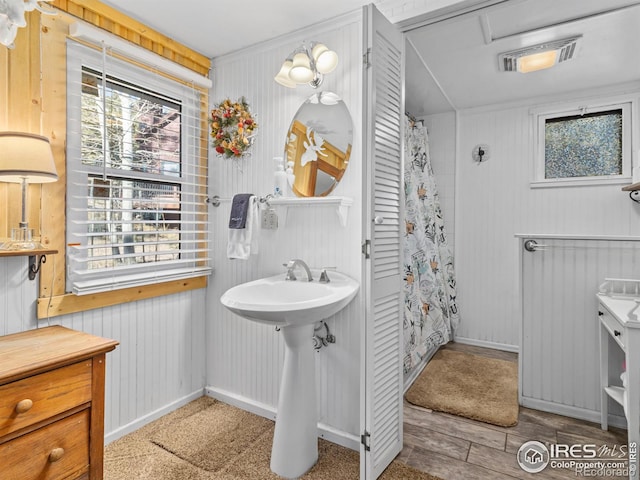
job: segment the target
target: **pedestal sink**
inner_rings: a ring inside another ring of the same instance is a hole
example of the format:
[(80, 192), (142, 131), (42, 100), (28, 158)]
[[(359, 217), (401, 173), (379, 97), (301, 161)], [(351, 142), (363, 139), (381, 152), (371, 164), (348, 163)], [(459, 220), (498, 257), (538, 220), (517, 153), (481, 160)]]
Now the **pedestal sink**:
[(315, 322), (325, 319), (341, 310), (355, 297), (359, 286), (356, 281), (339, 272), (329, 272), (329, 283), (319, 283), (320, 271), (313, 270), (313, 282), (303, 278), (293, 281), (285, 280), (285, 273), (253, 281), (236, 286), (225, 292), (220, 300), (223, 305), (234, 313), (253, 321), (278, 326), (283, 334), (285, 345), (285, 357), (279, 393), (278, 406), (271, 459), (271, 468), (276, 474), (288, 478), (299, 477), (311, 468), (317, 460), (317, 419), (314, 353), (312, 339)]

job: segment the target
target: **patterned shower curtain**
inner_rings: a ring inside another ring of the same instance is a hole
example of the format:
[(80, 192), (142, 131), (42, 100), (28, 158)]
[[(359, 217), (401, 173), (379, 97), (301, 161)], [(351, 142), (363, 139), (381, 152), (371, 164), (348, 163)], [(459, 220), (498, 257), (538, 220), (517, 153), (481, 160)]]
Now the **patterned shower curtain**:
[(405, 380), (427, 358), (431, 356), (439, 346), (450, 341), (459, 322), (459, 317), (456, 302), (456, 284), (453, 259), (446, 237), (440, 204), (430, 160), (427, 128), (407, 119), (405, 126), (405, 227), (404, 250), (404, 341), (405, 349), (404, 364)]

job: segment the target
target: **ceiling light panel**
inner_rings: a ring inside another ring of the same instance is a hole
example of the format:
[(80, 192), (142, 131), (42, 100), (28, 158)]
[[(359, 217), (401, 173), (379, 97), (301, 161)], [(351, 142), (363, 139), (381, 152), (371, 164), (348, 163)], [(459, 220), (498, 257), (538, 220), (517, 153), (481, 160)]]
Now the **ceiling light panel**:
[(498, 55), (499, 67), (500, 71), (517, 71), (522, 73), (526, 73), (551, 67), (562, 62), (572, 59), (576, 54), (581, 35), (555, 41), (547, 42), (515, 50), (502, 53)]

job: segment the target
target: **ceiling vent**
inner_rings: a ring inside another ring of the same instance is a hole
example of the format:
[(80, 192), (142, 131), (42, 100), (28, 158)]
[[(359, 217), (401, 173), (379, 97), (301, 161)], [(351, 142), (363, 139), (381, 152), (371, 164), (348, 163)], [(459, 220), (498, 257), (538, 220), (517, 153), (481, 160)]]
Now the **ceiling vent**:
[(500, 71), (516, 71), (522, 73), (527, 73), (543, 69), (549, 68), (559, 63), (572, 59), (576, 53), (578, 42), (581, 36), (574, 37), (553, 41), (498, 54), (499, 66)]

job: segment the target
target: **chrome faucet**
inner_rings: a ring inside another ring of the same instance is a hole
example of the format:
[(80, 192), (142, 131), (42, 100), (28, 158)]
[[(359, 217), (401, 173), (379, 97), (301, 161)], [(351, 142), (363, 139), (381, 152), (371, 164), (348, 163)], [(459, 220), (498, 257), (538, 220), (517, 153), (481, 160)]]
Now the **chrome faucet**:
[(313, 280), (311, 272), (308, 266), (303, 260), (299, 259), (291, 259), (285, 266), (287, 267), (287, 271), (286, 275), (285, 280), (295, 281), (297, 279), (294, 273), (294, 270), (297, 265), (301, 266), (305, 269), (309, 283)]

